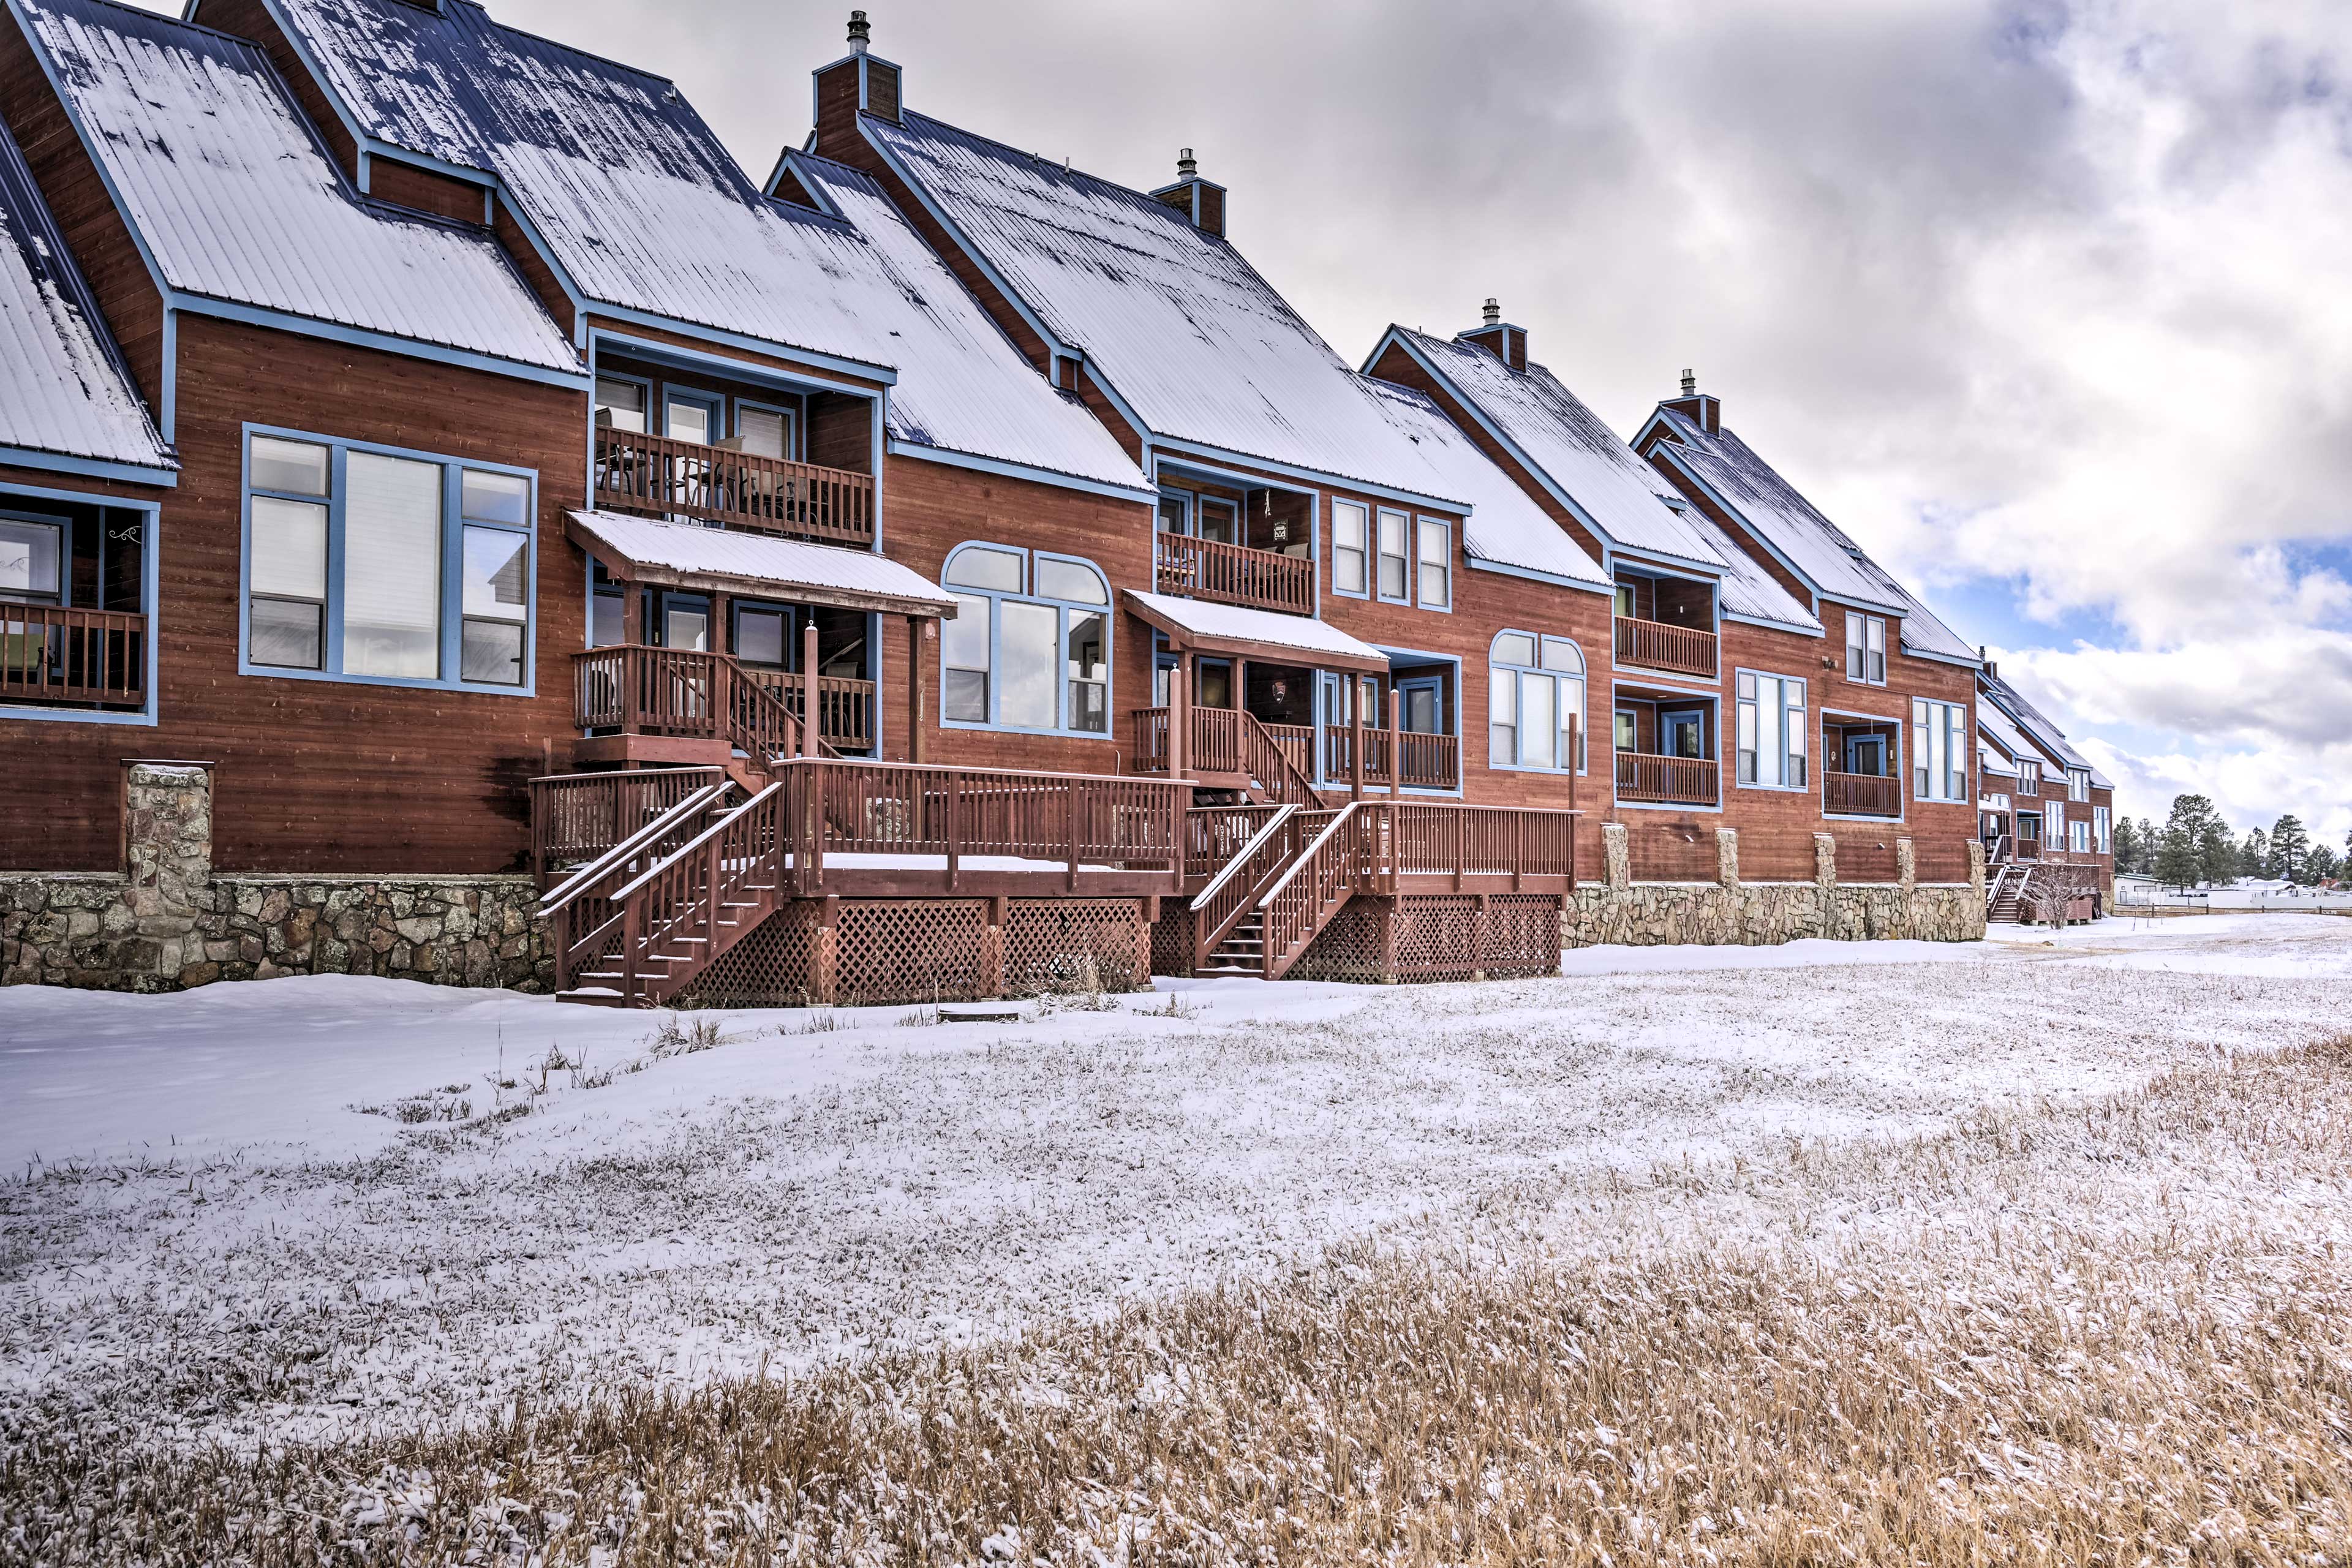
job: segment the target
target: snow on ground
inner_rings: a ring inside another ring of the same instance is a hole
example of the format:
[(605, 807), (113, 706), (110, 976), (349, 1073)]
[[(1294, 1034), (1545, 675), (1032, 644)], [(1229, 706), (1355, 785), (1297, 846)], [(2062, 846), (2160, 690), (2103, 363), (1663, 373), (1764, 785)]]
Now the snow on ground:
[[(2102, 924), (1957, 947), (1802, 943), (1777, 949), (1584, 950), (1559, 980), (1393, 989), (1239, 982), (1173, 983), (1104, 1012), (1038, 1005), (1019, 1025), (924, 1024), (923, 1009), (712, 1015), (721, 1043), (693, 1051), (656, 1016), (364, 979), (295, 978), (154, 999), (14, 989), (0, 1017), (0, 1155), (25, 1174), (0, 1188), (0, 1433), (30, 1404), (187, 1435), (281, 1435), (496, 1413), (508, 1400), (638, 1378), (686, 1380), (879, 1347), (964, 1340), (1233, 1274), (1259, 1273), (1368, 1229), (1446, 1223), (1576, 1173), (1934, 1126), (1980, 1104), (2121, 1089), (2183, 1060), (2321, 1038), (2346, 1026), (2352, 921), (2272, 915)], [(587, 1068), (537, 1071), (552, 1046)]]

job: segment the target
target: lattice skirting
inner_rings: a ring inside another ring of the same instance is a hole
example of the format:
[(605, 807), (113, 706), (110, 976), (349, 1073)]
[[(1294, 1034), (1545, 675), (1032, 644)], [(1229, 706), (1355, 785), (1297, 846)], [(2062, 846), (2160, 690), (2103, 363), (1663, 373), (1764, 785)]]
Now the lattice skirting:
[(1183, 979), (1192, 977), (1196, 929), (1194, 913), (1189, 906), (1170, 899), (1161, 903), (1160, 920), (1152, 923), (1150, 930), (1150, 973)]
[(1292, 978), (1363, 983), (1419, 982), (1522, 977), (1557, 973), (1560, 960), (1560, 909), (1558, 898), (1540, 895), (1408, 895), (1394, 900), (1353, 900), (1318, 937), (1290, 973)]
[(820, 1003), (874, 1005), (968, 1000), (1096, 988), (1120, 992), (1147, 985), (1150, 936), (1139, 900), (1003, 900), (1001, 926), (992, 922), (1000, 906), (989, 900), (840, 900), (832, 929), (825, 928), (822, 900), (793, 901), (782, 907), (697, 979), (680, 1005), (708, 1006), (794, 1006)]

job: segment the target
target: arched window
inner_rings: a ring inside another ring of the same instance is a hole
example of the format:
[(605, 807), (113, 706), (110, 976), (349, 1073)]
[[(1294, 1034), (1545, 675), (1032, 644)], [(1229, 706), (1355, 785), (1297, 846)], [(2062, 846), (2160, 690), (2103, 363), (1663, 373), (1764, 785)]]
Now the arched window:
[(1490, 767), (1581, 772), (1588, 751), (1585, 735), (1585, 660), (1578, 645), (1569, 639), (1508, 629), (1496, 636), (1491, 647), (1488, 694), (1489, 705)]
[(959, 603), (959, 615), (942, 626), (942, 721), (950, 725), (1108, 736), (1110, 709), (1110, 594), (1104, 574), (1088, 561), (1000, 544), (969, 542), (950, 553), (941, 579)]

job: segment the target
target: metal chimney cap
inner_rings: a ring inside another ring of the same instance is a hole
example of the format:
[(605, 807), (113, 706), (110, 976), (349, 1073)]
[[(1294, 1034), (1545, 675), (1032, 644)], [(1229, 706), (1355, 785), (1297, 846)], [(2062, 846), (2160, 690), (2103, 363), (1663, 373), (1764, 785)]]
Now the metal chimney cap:
[(1696, 395), (1696, 384), (1694, 369), (1685, 368), (1681, 374), (1681, 395), (1686, 398)]
[(1489, 297), (1485, 300), (1482, 311), (1482, 319), (1485, 325), (1491, 326), (1498, 324), (1501, 320), (1498, 300), (1494, 297)]
[(848, 28), (848, 41), (854, 52), (865, 53), (870, 41), (870, 26), (865, 10), (852, 10)]
[(1192, 147), (1181, 148), (1178, 162), (1178, 180), (1182, 181), (1197, 178), (1197, 163)]

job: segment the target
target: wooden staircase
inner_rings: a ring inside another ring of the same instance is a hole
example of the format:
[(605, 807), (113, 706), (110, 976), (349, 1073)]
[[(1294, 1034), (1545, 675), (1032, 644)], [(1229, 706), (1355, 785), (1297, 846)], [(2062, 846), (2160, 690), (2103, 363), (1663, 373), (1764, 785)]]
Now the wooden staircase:
[(2026, 924), (2026, 901), (2032, 868), (2011, 864), (1998, 867), (1987, 893), (1989, 923)]
[(1257, 903), (1265, 919), (1262, 938), (1265, 978), (1282, 979), (1294, 968), (1315, 940), (1351, 899), (1369, 868), (1365, 854), (1367, 831), (1380, 819), (1359, 802), (1332, 812), (1312, 814), (1323, 820)]

